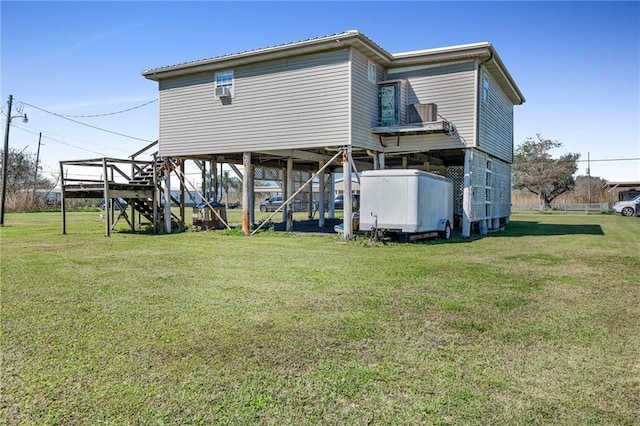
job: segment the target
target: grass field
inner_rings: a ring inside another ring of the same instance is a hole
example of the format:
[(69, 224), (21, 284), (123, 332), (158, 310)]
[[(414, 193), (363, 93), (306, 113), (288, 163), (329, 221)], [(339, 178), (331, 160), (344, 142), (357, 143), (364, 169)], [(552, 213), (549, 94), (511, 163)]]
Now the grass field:
[(248, 238), (235, 233), (211, 232), (159, 235), (115, 233), (107, 239), (97, 212), (68, 213), (68, 235), (60, 235), (60, 213), (9, 214), (1, 230), (2, 365), (0, 424), (131, 425), (157, 424), (390, 425), (439, 424), (637, 424), (640, 400), (640, 219), (608, 215), (575, 215), (515, 214), (508, 229), (482, 238), (405, 245), (373, 243), (362, 239), (347, 243), (334, 236), (305, 236), (267, 232)]

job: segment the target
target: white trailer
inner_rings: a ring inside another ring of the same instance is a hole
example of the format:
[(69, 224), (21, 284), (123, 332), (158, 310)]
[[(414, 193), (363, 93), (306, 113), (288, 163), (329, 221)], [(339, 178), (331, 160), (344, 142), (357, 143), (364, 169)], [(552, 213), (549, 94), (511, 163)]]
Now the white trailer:
[(400, 170), (381, 170), (365, 171), (361, 174), (359, 231), (374, 231), (395, 235), (405, 241), (427, 236), (439, 236), (445, 239), (450, 238), (453, 221), (453, 184), (451, 180), (441, 176), (413, 169), (404, 169)]

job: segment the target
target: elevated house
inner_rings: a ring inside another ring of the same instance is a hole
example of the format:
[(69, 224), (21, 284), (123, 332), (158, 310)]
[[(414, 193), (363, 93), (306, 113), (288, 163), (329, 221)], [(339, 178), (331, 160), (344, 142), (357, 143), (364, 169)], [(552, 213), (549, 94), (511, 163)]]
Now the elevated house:
[[(338, 34), (143, 71), (142, 76), (159, 83), (159, 138), (153, 164), (141, 164), (133, 163), (131, 177), (114, 165), (115, 174), (128, 175), (125, 186), (110, 182), (94, 188), (83, 183), (63, 183), (63, 196), (123, 197), (169, 229), (173, 222), (169, 207), (172, 198), (168, 181), (173, 173), (178, 174), (184, 188), (184, 166), (187, 159), (201, 167), (204, 191), (206, 176), (215, 178), (219, 163), (228, 163), (243, 179), (243, 230), (248, 234), (254, 222), (254, 180), (279, 182), (284, 200), (306, 199), (311, 207), (313, 179), (322, 183), (316, 204), (327, 207), (329, 216), (333, 214), (334, 172), (348, 176), (366, 169), (415, 168), (447, 176), (454, 181), (455, 226), (462, 228), (463, 237), (474, 231), (484, 233), (508, 223), (510, 214), (511, 164), (513, 160), (513, 106), (522, 104), (525, 99), (491, 44), (480, 43), (391, 54), (356, 30)], [(344, 237), (352, 235), (351, 179), (344, 179)], [(104, 176), (113, 175), (108, 158), (91, 163), (104, 169)], [(292, 230), (292, 218), (284, 202), (283, 219)], [(159, 187), (164, 180), (164, 216)], [(324, 225), (325, 211), (319, 213), (319, 227)], [(62, 167), (73, 162), (61, 162)]]
[[(343, 33), (180, 64), (145, 70), (141, 75), (159, 84), (159, 156), (164, 157), (243, 163), (244, 173), (245, 226), (253, 222), (252, 180), (270, 170), (284, 181), (285, 196), (294, 193), (293, 173), (300, 171), (310, 174), (326, 167), (316, 174), (323, 180), (337, 169), (345, 175), (366, 169), (416, 168), (449, 176), (454, 180), (456, 192), (454, 203), (458, 225), (466, 237), (474, 228), (483, 233), (507, 223), (510, 215), (511, 166), (513, 159), (513, 106), (522, 104), (525, 99), (491, 44), (479, 43), (391, 54), (358, 31), (348, 31)], [(345, 236), (350, 237), (349, 220), (345, 220)]]

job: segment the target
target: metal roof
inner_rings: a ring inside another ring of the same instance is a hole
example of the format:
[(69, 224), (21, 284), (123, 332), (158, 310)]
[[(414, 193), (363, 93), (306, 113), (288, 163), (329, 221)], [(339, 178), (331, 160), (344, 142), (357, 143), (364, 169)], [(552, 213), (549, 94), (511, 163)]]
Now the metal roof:
[(157, 81), (162, 78), (186, 74), (224, 67), (235, 66), (309, 53), (338, 49), (353, 45), (363, 51), (368, 51), (378, 57), (381, 62), (386, 63), (391, 61), (392, 55), (357, 30), (350, 30), (345, 32), (288, 43), (219, 56), (162, 67), (148, 69), (142, 72), (143, 77)]
[(435, 48), (391, 54), (357, 30), (349, 30), (344, 32), (293, 42), (187, 62), (145, 70), (141, 74), (148, 79), (158, 81), (163, 78), (216, 70), (306, 54), (345, 48), (351, 45), (359, 51), (376, 58), (378, 62), (388, 68), (398, 68), (419, 65), (476, 59), (485, 65), (505, 93), (514, 104), (521, 104), (525, 102), (524, 97), (491, 44), (487, 42), (476, 43)]
[(640, 188), (640, 181), (607, 181), (604, 186), (606, 188)]

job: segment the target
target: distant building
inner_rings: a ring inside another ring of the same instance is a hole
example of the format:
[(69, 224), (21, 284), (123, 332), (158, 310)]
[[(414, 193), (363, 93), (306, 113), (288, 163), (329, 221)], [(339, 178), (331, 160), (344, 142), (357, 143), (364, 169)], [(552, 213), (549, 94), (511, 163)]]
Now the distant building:
[(605, 185), (605, 189), (609, 192), (617, 194), (617, 201), (625, 201), (630, 200), (634, 198), (638, 195), (640, 195), (640, 182), (636, 181), (621, 181), (617, 182), (613, 181), (608, 181)]
[[(341, 177), (335, 179), (335, 190), (333, 195), (339, 195), (344, 193), (344, 179), (345, 178)], [(351, 185), (352, 193), (360, 194), (360, 185), (358, 179), (352, 177), (351, 181)]]

